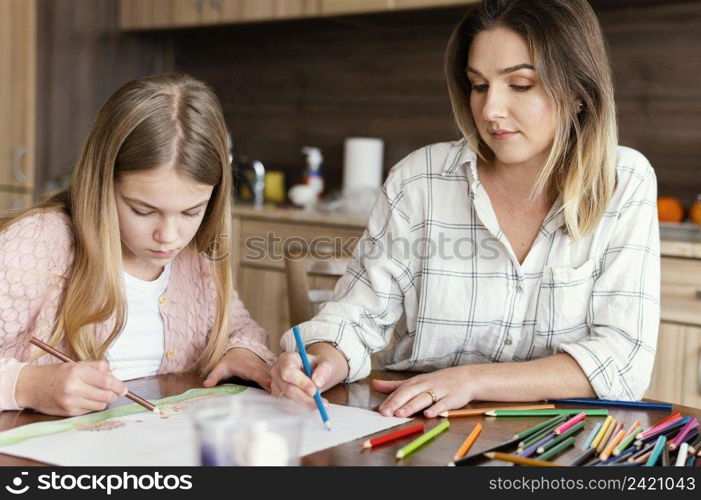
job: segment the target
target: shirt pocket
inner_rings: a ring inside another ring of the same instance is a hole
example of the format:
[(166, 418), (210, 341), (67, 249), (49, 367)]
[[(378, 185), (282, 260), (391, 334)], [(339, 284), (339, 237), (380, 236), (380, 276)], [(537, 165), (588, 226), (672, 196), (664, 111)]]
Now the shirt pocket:
[(592, 292), (597, 274), (596, 259), (590, 259), (578, 267), (544, 267), (537, 303), (536, 320), (536, 328), (534, 341), (536, 348), (544, 349), (551, 353), (559, 344), (575, 342), (585, 338), (588, 334), (591, 323), (589, 312)]

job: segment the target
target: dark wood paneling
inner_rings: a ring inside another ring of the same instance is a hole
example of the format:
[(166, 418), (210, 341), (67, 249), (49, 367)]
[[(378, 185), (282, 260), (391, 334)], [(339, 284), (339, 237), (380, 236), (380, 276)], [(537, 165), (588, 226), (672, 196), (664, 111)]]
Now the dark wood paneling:
[[(386, 145), (385, 171), (410, 151), (425, 144), (457, 137), (452, 121), (442, 70), (442, 55), (449, 33), (466, 8), (450, 8), (340, 18), (177, 31), (174, 40), (176, 67), (212, 83), (220, 96), (238, 149), (262, 160), (268, 168), (288, 171), (288, 184), (298, 181), (304, 164), (299, 148), (310, 144), (323, 148), (328, 186), (340, 186), (343, 138), (354, 135), (383, 137)], [(657, 169), (661, 194), (678, 195), (688, 203), (701, 188), (698, 165), (701, 154), (701, 101), (697, 89), (701, 76), (701, 1), (648, 1), (638, 4), (594, 0), (611, 48), (616, 80), (621, 143), (641, 150)]]
[(166, 34), (136, 36), (122, 33), (117, 29), (118, 11), (118, 0), (41, 0), (39, 4), (38, 19), (37, 180), (37, 195), (43, 192), (47, 182), (70, 173), (89, 128), (100, 106), (118, 86), (132, 79), (166, 70)]

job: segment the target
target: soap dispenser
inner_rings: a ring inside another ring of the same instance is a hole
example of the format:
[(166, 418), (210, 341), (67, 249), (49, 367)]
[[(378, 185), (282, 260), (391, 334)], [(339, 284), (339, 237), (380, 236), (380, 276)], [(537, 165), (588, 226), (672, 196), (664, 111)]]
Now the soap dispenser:
[(311, 186), (317, 193), (317, 196), (320, 196), (324, 189), (324, 182), (323, 177), (320, 171), (320, 167), (323, 160), (323, 157), (320, 150), (314, 147), (302, 147), (302, 153), (306, 155), (307, 167), (303, 180), (303, 184)]

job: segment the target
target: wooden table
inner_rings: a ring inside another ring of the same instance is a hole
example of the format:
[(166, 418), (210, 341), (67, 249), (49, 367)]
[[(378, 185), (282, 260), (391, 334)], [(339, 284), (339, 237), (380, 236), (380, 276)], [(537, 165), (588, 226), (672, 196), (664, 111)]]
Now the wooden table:
[[(481, 417), (452, 418), (449, 430), (429, 444), (418, 453), (402, 461), (397, 461), (394, 456), (398, 448), (417, 436), (410, 436), (372, 450), (361, 450), (359, 445), (363, 440), (351, 442), (306, 456), (302, 461), (303, 465), (316, 466), (386, 466), (390, 465), (413, 466), (443, 466), (452, 460), (453, 455), (477, 422), (481, 422), (485, 428), (470, 452), (478, 451), (508, 440), (516, 433), (540, 422), (543, 418), (487, 418)], [(156, 399), (181, 393), (193, 387), (201, 387), (202, 378), (191, 374), (171, 374), (129, 381), (128, 386), (133, 392), (148, 399)], [(373, 390), (368, 379), (351, 384), (338, 386), (323, 394), (331, 403), (374, 409), (383, 401), (385, 396)], [(658, 410), (647, 410), (620, 408), (610, 408), (610, 413), (628, 426), (637, 419), (644, 428), (665, 417), (669, 412)], [(21, 412), (8, 411), (0, 413), (0, 431), (26, 424), (58, 418), (26, 411)], [(29, 466), (46, 464), (7, 455), (0, 454), (0, 466)], [(400, 379), (407, 378), (411, 374), (391, 372), (372, 372), (371, 378)], [(673, 411), (679, 411), (684, 415), (695, 416), (701, 420), (701, 409), (674, 405)], [(576, 443), (581, 443), (583, 436), (602, 418), (590, 416)], [(556, 459), (557, 463), (568, 464), (580, 451), (571, 449)], [(508, 406), (508, 404), (480, 402), (474, 403), (468, 407)], [(442, 419), (428, 419), (418, 416), (416, 420), (425, 422), (429, 428), (437, 424)], [(111, 406), (130, 404), (130, 400), (120, 399)], [(502, 462), (487, 461), (480, 465), (506, 465)]]

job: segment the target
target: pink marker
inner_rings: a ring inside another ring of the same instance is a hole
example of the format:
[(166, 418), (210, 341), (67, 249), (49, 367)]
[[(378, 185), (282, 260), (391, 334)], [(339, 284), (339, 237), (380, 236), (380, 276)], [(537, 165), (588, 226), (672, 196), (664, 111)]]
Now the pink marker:
[(669, 445), (669, 449), (673, 451), (682, 443), (690, 431), (694, 428), (698, 426), (698, 420), (694, 417), (682, 428)]
[(584, 420), (586, 416), (585, 412), (581, 412), (555, 429), (554, 433), (558, 435), (563, 433), (571, 427)]

